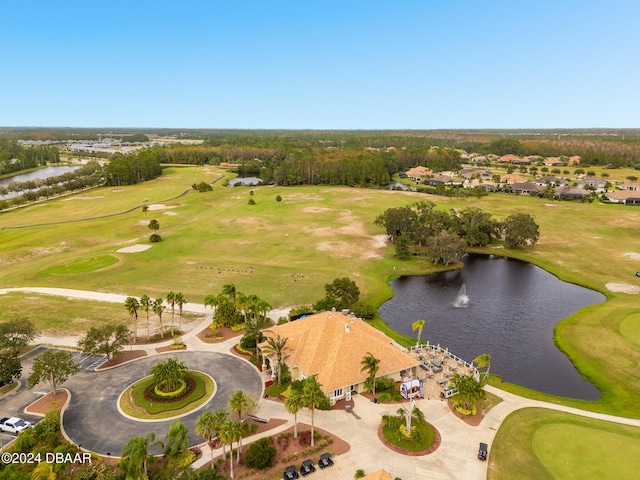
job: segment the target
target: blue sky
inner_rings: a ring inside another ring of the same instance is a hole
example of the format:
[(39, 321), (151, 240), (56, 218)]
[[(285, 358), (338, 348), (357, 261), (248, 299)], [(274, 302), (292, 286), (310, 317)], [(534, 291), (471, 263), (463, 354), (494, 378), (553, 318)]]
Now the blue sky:
[(638, 0), (491, 1), (464, 0), (362, 1), (145, 1), (26, 1), (3, 4), (0, 48), (3, 67), (0, 72), (0, 126), (342, 129), (530, 128), (578, 128), (595, 127), (640, 128), (640, 38), (637, 25), (640, 12)]

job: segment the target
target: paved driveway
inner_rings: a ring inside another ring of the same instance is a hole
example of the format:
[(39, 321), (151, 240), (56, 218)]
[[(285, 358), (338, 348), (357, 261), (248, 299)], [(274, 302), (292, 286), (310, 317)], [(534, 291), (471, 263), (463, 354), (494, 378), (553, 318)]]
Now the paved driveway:
[[(163, 440), (172, 420), (153, 422), (132, 420), (121, 415), (117, 408), (117, 400), (124, 389), (137, 380), (150, 374), (151, 367), (158, 362), (164, 360), (165, 354), (141, 359), (103, 372), (89, 372), (83, 371), (69, 379), (64, 385), (72, 394), (70, 403), (63, 416), (63, 426), (68, 437), (75, 443), (89, 450), (102, 454), (119, 456), (124, 444), (133, 437), (154, 432), (157, 438)], [(261, 398), (262, 390), (262, 382), (256, 369), (248, 362), (230, 355), (214, 352), (173, 352), (168, 355), (186, 363), (188, 368), (205, 372), (215, 379), (217, 388), (214, 397), (197, 411), (180, 418), (189, 430), (190, 445), (201, 444), (204, 440), (195, 433), (195, 425), (198, 417), (204, 409), (211, 411), (225, 407), (232, 392), (241, 388), (245, 393)]]

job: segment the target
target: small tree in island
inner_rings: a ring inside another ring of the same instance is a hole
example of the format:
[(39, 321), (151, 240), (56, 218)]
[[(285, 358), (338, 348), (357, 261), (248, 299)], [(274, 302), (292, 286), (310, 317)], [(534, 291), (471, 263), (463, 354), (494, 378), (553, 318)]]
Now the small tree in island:
[(181, 362), (174, 358), (170, 358), (163, 362), (160, 362), (153, 366), (151, 370), (155, 385), (154, 392), (161, 396), (174, 393), (184, 388), (185, 384), (184, 378), (187, 376), (187, 368), (185, 362)]
[(48, 380), (55, 396), (58, 385), (65, 382), (70, 376), (78, 372), (78, 368), (74, 361), (70, 352), (59, 350), (48, 350), (36, 357), (33, 363), (33, 369), (28, 381), (30, 389), (39, 383)]

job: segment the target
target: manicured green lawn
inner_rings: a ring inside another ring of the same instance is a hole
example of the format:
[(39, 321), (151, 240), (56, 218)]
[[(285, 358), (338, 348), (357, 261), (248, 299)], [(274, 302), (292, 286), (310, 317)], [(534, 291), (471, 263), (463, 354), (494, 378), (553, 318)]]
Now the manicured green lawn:
[(640, 347), (640, 313), (636, 313), (628, 316), (621, 322), (620, 327), (620, 331), (623, 336), (632, 342), (637, 346)]
[(525, 479), (529, 480), (555, 478), (564, 479), (637, 479), (637, 466), (640, 455), (640, 428), (615, 424), (559, 412), (530, 408), (517, 411), (508, 416), (501, 426), (491, 447), (489, 458), (488, 480), (513, 479)]
[[(154, 383), (152, 375), (140, 380), (126, 390), (120, 399), (120, 405), (124, 412), (131, 416), (144, 419), (165, 418), (182, 414), (197, 408), (209, 399), (215, 390), (215, 384), (211, 377), (200, 372), (193, 371), (189, 371), (189, 373), (195, 381), (195, 386), (193, 391), (182, 399), (170, 403), (150, 402), (144, 398), (144, 393), (145, 389)], [(129, 399), (129, 392), (131, 389), (135, 405), (132, 405)]]
[(114, 264), (118, 263), (119, 259), (111, 255), (104, 255), (77, 259), (67, 264), (54, 266), (40, 272), (40, 274), (45, 276), (52, 275), (63, 275), (67, 274), (91, 272), (102, 269)]

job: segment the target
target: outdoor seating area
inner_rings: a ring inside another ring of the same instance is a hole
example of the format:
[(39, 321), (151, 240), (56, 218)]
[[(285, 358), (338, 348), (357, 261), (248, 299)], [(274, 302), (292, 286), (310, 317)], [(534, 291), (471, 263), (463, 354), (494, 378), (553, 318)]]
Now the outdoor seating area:
[(476, 368), (471, 364), (453, 354), (446, 349), (435, 345), (423, 344), (412, 348), (410, 353), (421, 362), (416, 376), (423, 381), (425, 398), (443, 398), (443, 389), (450, 387), (450, 380), (453, 375), (457, 373), (461, 375), (473, 375), (480, 378)]

